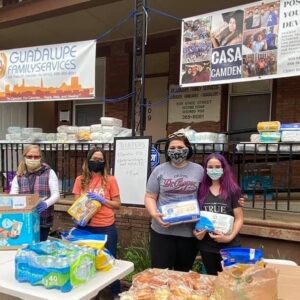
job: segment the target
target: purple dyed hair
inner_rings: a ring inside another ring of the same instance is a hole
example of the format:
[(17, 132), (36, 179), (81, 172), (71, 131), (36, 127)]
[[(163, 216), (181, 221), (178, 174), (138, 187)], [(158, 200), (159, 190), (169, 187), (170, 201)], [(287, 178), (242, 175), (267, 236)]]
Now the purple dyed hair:
[(210, 185), (211, 187), (212, 182), (211, 178), (207, 174), (207, 167), (208, 161), (212, 159), (216, 159), (220, 161), (223, 169), (223, 175), (220, 179), (220, 194), (221, 198), (227, 201), (230, 196), (240, 198), (241, 194), (241, 190), (234, 176), (231, 168), (224, 156), (217, 153), (213, 153), (208, 156), (205, 161), (204, 168), (204, 175), (199, 191), (199, 196), (198, 198), (201, 208), (203, 205), (206, 197), (209, 191)]

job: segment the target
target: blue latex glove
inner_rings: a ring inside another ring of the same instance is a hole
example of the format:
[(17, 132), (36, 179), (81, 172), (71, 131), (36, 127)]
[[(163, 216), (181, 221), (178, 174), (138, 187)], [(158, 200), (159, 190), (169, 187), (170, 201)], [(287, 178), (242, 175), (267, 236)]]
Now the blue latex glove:
[(43, 201), (41, 202), (37, 205), (37, 210), (39, 214), (46, 210), (47, 208), (47, 204)]
[(94, 194), (96, 193), (88, 192), (87, 194), (88, 198), (92, 198), (90, 199), (95, 200), (102, 204), (105, 204), (106, 202), (105, 198), (100, 195)]
[(72, 218), (73, 222), (78, 226), (82, 227), (86, 226), (85, 222), (83, 221), (77, 221), (76, 219)]

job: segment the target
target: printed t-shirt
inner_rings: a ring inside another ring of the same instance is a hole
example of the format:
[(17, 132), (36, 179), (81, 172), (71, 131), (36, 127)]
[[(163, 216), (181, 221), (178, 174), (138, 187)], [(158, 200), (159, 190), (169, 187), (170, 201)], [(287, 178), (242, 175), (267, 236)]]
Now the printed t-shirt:
[[(87, 189), (82, 190), (81, 186), (81, 182), (82, 176), (78, 176), (75, 181), (73, 189), (73, 194), (80, 195), (86, 192), (91, 192), (103, 196), (108, 201), (115, 197), (119, 196), (119, 188), (116, 180), (114, 176), (108, 176), (107, 183), (105, 187), (103, 185), (103, 180), (102, 176), (97, 174), (92, 176), (91, 180)], [(115, 220), (114, 213), (113, 209), (108, 207), (102, 204), (101, 206), (88, 224), (89, 226), (102, 227), (109, 226), (113, 224)]]
[[(157, 201), (157, 205), (158, 209), (162, 205), (189, 200), (197, 200), (197, 196), (199, 184), (202, 180), (203, 176), (203, 168), (198, 164), (190, 162), (182, 168), (178, 168), (174, 166), (169, 162), (166, 162), (156, 167), (150, 175), (147, 185), (147, 193), (155, 194), (158, 196)], [(165, 228), (159, 225), (155, 219), (152, 219), (151, 228), (156, 232), (161, 234), (178, 236), (189, 237), (193, 237), (192, 231), (195, 225), (194, 223), (184, 223), (175, 225)]]
[[(224, 214), (234, 216), (233, 209), (240, 207), (237, 197), (229, 197), (228, 201), (226, 201), (219, 196), (220, 195), (215, 196), (209, 191), (201, 210), (212, 212), (220, 214)], [(219, 253), (220, 249), (228, 247), (237, 247), (241, 244), (239, 235), (236, 236), (231, 242), (227, 243), (220, 243), (216, 242), (210, 237), (208, 233), (206, 233), (205, 237), (201, 240), (198, 241), (198, 249), (204, 251), (215, 253)]]

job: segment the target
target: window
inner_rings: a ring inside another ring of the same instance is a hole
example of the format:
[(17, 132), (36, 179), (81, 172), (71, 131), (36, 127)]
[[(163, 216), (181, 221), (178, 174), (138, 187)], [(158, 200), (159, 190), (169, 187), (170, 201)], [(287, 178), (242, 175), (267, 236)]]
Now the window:
[(73, 125), (82, 126), (91, 126), (89, 125), (100, 123), (100, 117), (104, 116), (105, 110), (105, 100), (104, 102), (105, 94), (105, 58), (101, 57), (96, 59), (96, 79), (95, 77), (96, 82), (95, 86), (96, 92), (96, 100), (79, 100), (73, 101)]
[[(258, 122), (263, 121), (267, 121), (271, 119), (271, 89), (272, 81), (268, 80), (264, 80), (264, 81), (240, 83), (232, 84), (230, 88), (228, 116), (228, 131), (232, 133), (253, 128), (256, 128)], [(249, 132), (247, 133), (231, 134), (229, 137), (230, 141), (250, 141), (250, 135), (254, 132)]]
[(90, 103), (92, 104), (76, 104), (75, 107), (75, 115), (76, 125), (79, 126), (91, 126), (89, 125), (100, 123), (100, 119), (103, 115), (103, 104), (96, 104)]

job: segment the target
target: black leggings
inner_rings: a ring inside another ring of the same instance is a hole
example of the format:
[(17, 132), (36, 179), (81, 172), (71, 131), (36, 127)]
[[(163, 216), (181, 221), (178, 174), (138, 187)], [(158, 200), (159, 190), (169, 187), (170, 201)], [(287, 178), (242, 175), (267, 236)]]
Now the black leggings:
[(190, 237), (185, 237), (168, 235), (160, 234), (151, 229), (151, 237), (150, 246), (152, 266), (154, 268), (167, 268), (172, 270), (183, 271), (187, 271), (191, 270), (196, 256), (198, 251), (196, 246), (197, 242), (196, 238)]
[(214, 253), (210, 252), (200, 251), (202, 259), (202, 261), (205, 267), (207, 274), (212, 275), (217, 275), (217, 272), (221, 272), (222, 271), (222, 267), (221, 263), (222, 259), (221, 255), (218, 253)]

